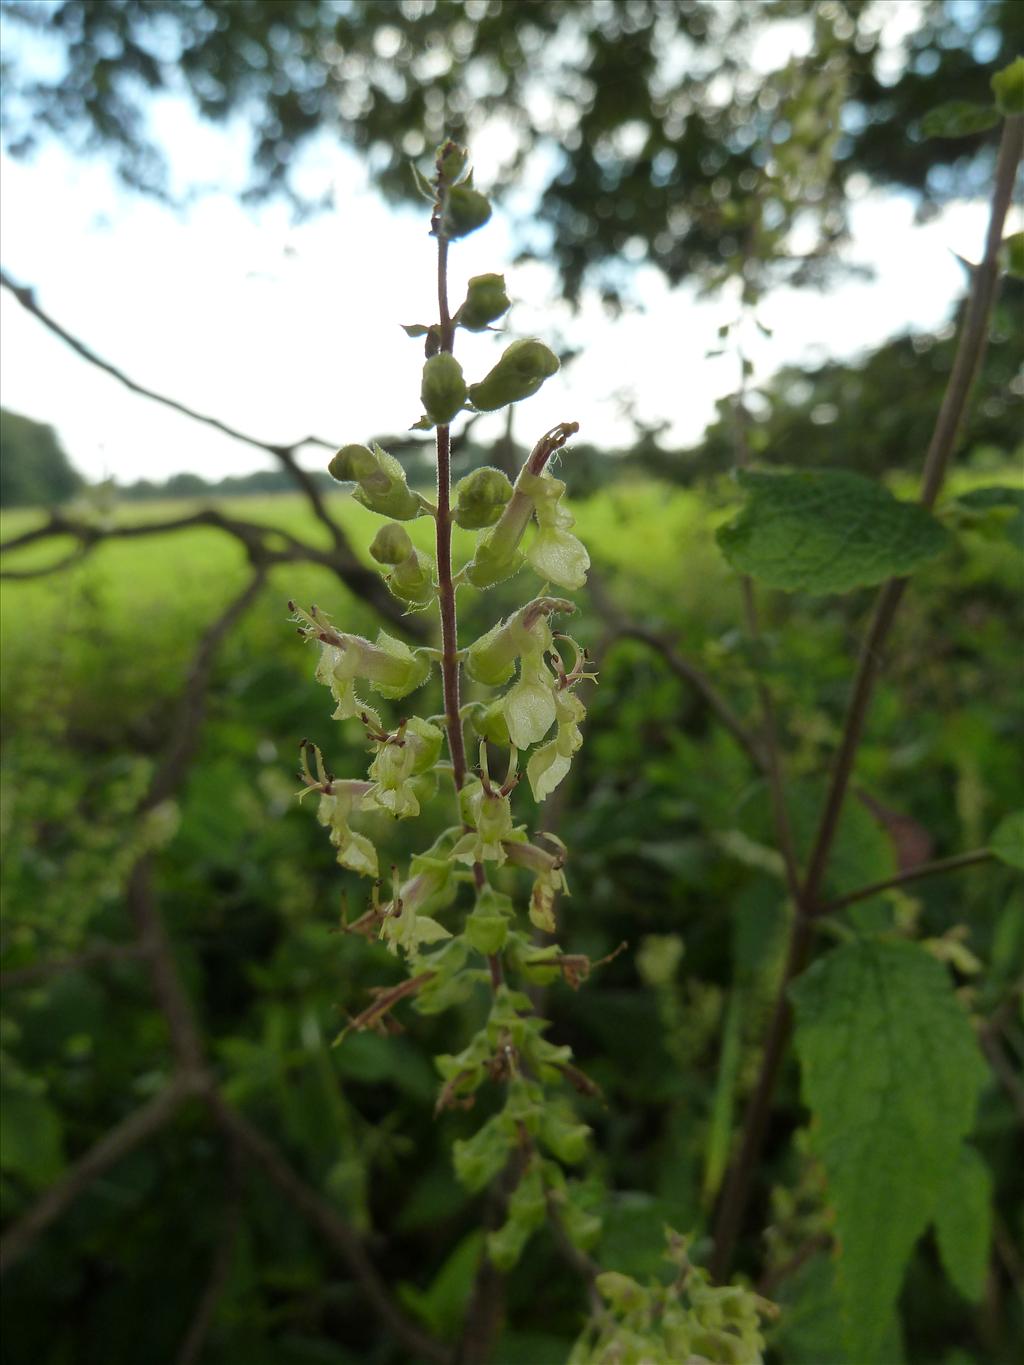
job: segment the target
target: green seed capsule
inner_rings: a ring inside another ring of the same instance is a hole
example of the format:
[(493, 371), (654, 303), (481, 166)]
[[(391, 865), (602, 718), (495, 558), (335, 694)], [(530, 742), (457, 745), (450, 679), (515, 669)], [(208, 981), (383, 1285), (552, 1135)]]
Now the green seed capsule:
[(456, 185), (445, 195), (440, 228), (441, 235), (449, 240), (463, 237), (484, 225), (491, 217), (491, 205), (484, 195), (466, 185)]
[(456, 315), (457, 324), (470, 331), (481, 331), (498, 318), (510, 307), (510, 301), (506, 293), (504, 276), (497, 274), (486, 274), (470, 278), (468, 285), (467, 297)]
[(421, 396), (426, 415), (436, 425), (446, 425), (463, 408), (467, 391), (461, 367), (456, 359), (448, 353), (441, 353), (428, 359), (423, 368)]
[(545, 380), (559, 369), (559, 360), (549, 348), (539, 341), (532, 339), (525, 339), (511, 343), (496, 365), (480, 383), (469, 386), (469, 398), (474, 407), (482, 411), (492, 411), (528, 397), (537, 392)]
[(499, 518), (503, 509), (510, 499), (513, 491), (510, 481), (503, 472), (493, 467), (485, 466), (475, 470), (456, 484), (454, 492), (454, 521), (464, 529), (482, 529), (493, 525)]

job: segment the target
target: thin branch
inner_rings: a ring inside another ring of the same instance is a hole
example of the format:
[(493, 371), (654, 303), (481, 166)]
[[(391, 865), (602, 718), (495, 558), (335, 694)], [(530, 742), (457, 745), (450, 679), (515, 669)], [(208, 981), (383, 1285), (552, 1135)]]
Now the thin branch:
[(919, 864), (891, 877), (855, 890), (821, 906), (816, 910), (816, 914), (827, 915), (835, 913), (850, 905), (869, 898), (886, 890), (929, 877), (977, 865), (991, 860), (994, 856), (989, 849), (985, 848)]
[(122, 943), (98, 944), (67, 957), (44, 960), (0, 973), (0, 988), (5, 989), (29, 986), (54, 976), (81, 970), (100, 963), (142, 959), (147, 951), (141, 943)]
[(588, 1254), (575, 1245), (569, 1235), (553, 1192), (548, 1189), (546, 1196), (547, 1217), (556, 1246), (562, 1259), (583, 1279), (586, 1286), (588, 1304), (592, 1313), (598, 1313), (604, 1305), (596, 1286), (596, 1278), (602, 1268)]
[(0, 1243), (0, 1274), (5, 1273), (26, 1253), (36, 1238), (66, 1210), (97, 1178), (166, 1124), (183, 1102), (196, 1088), (195, 1080), (179, 1073), (162, 1091), (115, 1126), (79, 1159), (71, 1165), (24, 1216), (11, 1227)]
[(258, 1165), (344, 1260), (369, 1303), (397, 1340), (416, 1356), (445, 1364), (450, 1358), (448, 1350), (411, 1321), (394, 1301), (357, 1235), (345, 1220), (312, 1188), (298, 1176), (276, 1147), (243, 1117), (227, 1104), (217, 1090), (210, 1090), (207, 1099), (221, 1128), (237, 1141), (244, 1154)]
[[(746, 1111), (741, 1149), (727, 1176), (719, 1206), (710, 1269), (719, 1282), (726, 1277), (745, 1214), (752, 1177), (759, 1164), (776, 1084), (792, 1027), (788, 988), (807, 963), (813, 936), (813, 920), (878, 673), (884, 646), (908, 580), (892, 579), (882, 587), (861, 654), (832, 777), (797, 908), (784, 970), (776, 998), (759, 1075)], [(1000, 146), (983, 263), (975, 270), (952, 371), (924, 464), (921, 504), (930, 508), (938, 495), (965, 413), (970, 393), (987, 349), (991, 314), (997, 292), (1002, 234), (1024, 144), (1024, 116), (1005, 120)]]
[(633, 639), (645, 644), (660, 654), (671, 671), (700, 695), (702, 699), (759, 770), (765, 770), (767, 759), (757, 740), (738, 717), (730, 705), (704, 673), (677, 650), (674, 645), (657, 633), (634, 623), (624, 623), (616, 632), (610, 643), (614, 645), (617, 639)]
[(757, 1283), (756, 1292), (766, 1298), (771, 1298), (779, 1285), (794, 1274), (810, 1259), (819, 1252), (828, 1249), (832, 1241), (830, 1234), (820, 1231), (805, 1240), (787, 1260), (766, 1272)]

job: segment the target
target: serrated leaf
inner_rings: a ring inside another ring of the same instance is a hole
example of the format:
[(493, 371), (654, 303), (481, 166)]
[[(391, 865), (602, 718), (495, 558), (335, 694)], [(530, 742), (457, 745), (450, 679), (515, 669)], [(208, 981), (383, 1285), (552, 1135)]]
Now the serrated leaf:
[(1000, 121), (1000, 114), (993, 105), (980, 105), (969, 101), (955, 100), (943, 104), (929, 111), (921, 120), (921, 131), (926, 138), (956, 138), (973, 135), (993, 127)]
[(943, 1265), (954, 1287), (971, 1302), (980, 1302), (984, 1292), (989, 1256), (991, 1236), (993, 1187), (991, 1175), (983, 1160), (971, 1146), (963, 1144), (946, 1197), (940, 1198), (936, 1209), (935, 1225), (938, 1245)]
[(924, 508), (899, 501), (881, 485), (848, 472), (813, 470), (789, 474), (767, 474), (741, 470), (739, 478), (750, 498), (737, 518), (716, 533), (719, 544), (731, 566), (773, 587), (820, 595), (870, 585), (904, 574), (943, 549), (948, 533)]
[(1024, 870), (1024, 811), (1018, 811), (1006, 816), (999, 824), (991, 836), (989, 847), (994, 855), (1002, 862), (1012, 867)]
[(826, 1171), (839, 1244), (838, 1277), (846, 1350), (859, 1365), (881, 1365), (881, 1345), (913, 1246), (934, 1215), (939, 1199), (947, 1195), (963, 1139), (971, 1128), (985, 1071), (967, 1016), (956, 999), (947, 971), (919, 946), (903, 941), (860, 940), (833, 951), (813, 965), (791, 990), (796, 1013), (795, 1047), (800, 1058), (804, 1099), (816, 1118), (815, 1141)]

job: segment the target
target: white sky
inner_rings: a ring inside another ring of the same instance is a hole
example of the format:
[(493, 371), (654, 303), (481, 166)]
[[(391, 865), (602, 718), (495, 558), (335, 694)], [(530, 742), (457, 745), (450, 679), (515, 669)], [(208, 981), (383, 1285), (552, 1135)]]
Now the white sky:
[[(362, 165), (342, 149), (329, 155), (341, 211), (295, 226), (283, 204), (246, 210), (230, 192), (244, 176), (244, 138), (201, 126), (184, 106), (168, 99), (156, 110), (157, 128), (191, 179), (225, 186), (180, 214), (123, 190), (103, 161), (79, 161), (51, 144), (30, 164), (1, 161), (0, 258), (9, 276), (34, 288), (40, 305), (92, 348), (140, 382), (269, 441), (291, 441), (312, 432), (339, 444), (405, 428), (417, 418), (421, 345), (406, 338), (398, 323), (434, 320), (434, 248), (423, 213), (388, 208), (369, 190)], [(557, 421), (579, 420), (582, 438), (607, 446), (628, 444), (633, 430), (616, 394), (632, 391), (639, 418), (669, 421), (668, 442), (695, 442), (714, 411), (715, 400), (736, 388), (735, 359), (705, 360), (720, 324), (736, 314), (729, 300), (697, 301), (688, 286), (670, 292), (653, 268), (641, 269), (636, 288), (645, 310), (610, 321), (595, 297), (586, 296), (578, 316), (549, 301), (556, 295), (552, 272), (544, 265), (507, 266), (513, 252), (511, 226), (499, 210), (487, 227), (452, 248), (452, 303), (457, 305), (467, 276), (489, 270), (503, 271), (516, 306), (510, 318), (515, 335), (560, 336), (584, 352), (517, 412), (516, 435), (524, 445)], [(759, 313), (775, 336), (748, 342), (757, 381), (790, 361), (853, 355), (904, 328), (933, 329), (944, 321), (965, 280), (952, 251), (976, 260), (984, 235), (985, 207), (978, 203), (956, 203), (927, 225), (915, 225), (909, 198), (872, 192), (853, 205), (851, 259), (875, 264), (874, 281), (849, 280), (828, 292), (780, 291), (767, 297)], [(92, 479), (113, 474), (122, 483), (189, 470), (215, 478), (271, 465), (270, 458), (134, 395), (73, 354), (4, 292), (0, 296), (0, 398), (5, 406), (54, 426), (74, 464)], [(497, 338), (459, 334), (458, 353), (470, 380), (482, 376), (501, 350)], [(480, 422), (480, 437), (500, 428), (504, 414)], [(324, 453), (310, 449), (306, 463), (322, 464)]]

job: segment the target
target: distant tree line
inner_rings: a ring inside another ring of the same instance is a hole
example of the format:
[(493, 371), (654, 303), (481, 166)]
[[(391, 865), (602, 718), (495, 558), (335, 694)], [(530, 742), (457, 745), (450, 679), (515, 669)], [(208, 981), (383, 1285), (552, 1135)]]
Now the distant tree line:
[(83, 478), (72, 466), (52, 427), (5, 409), (0, 409), (0, 506), (55, 505), (68, 500), (83, 486)]

